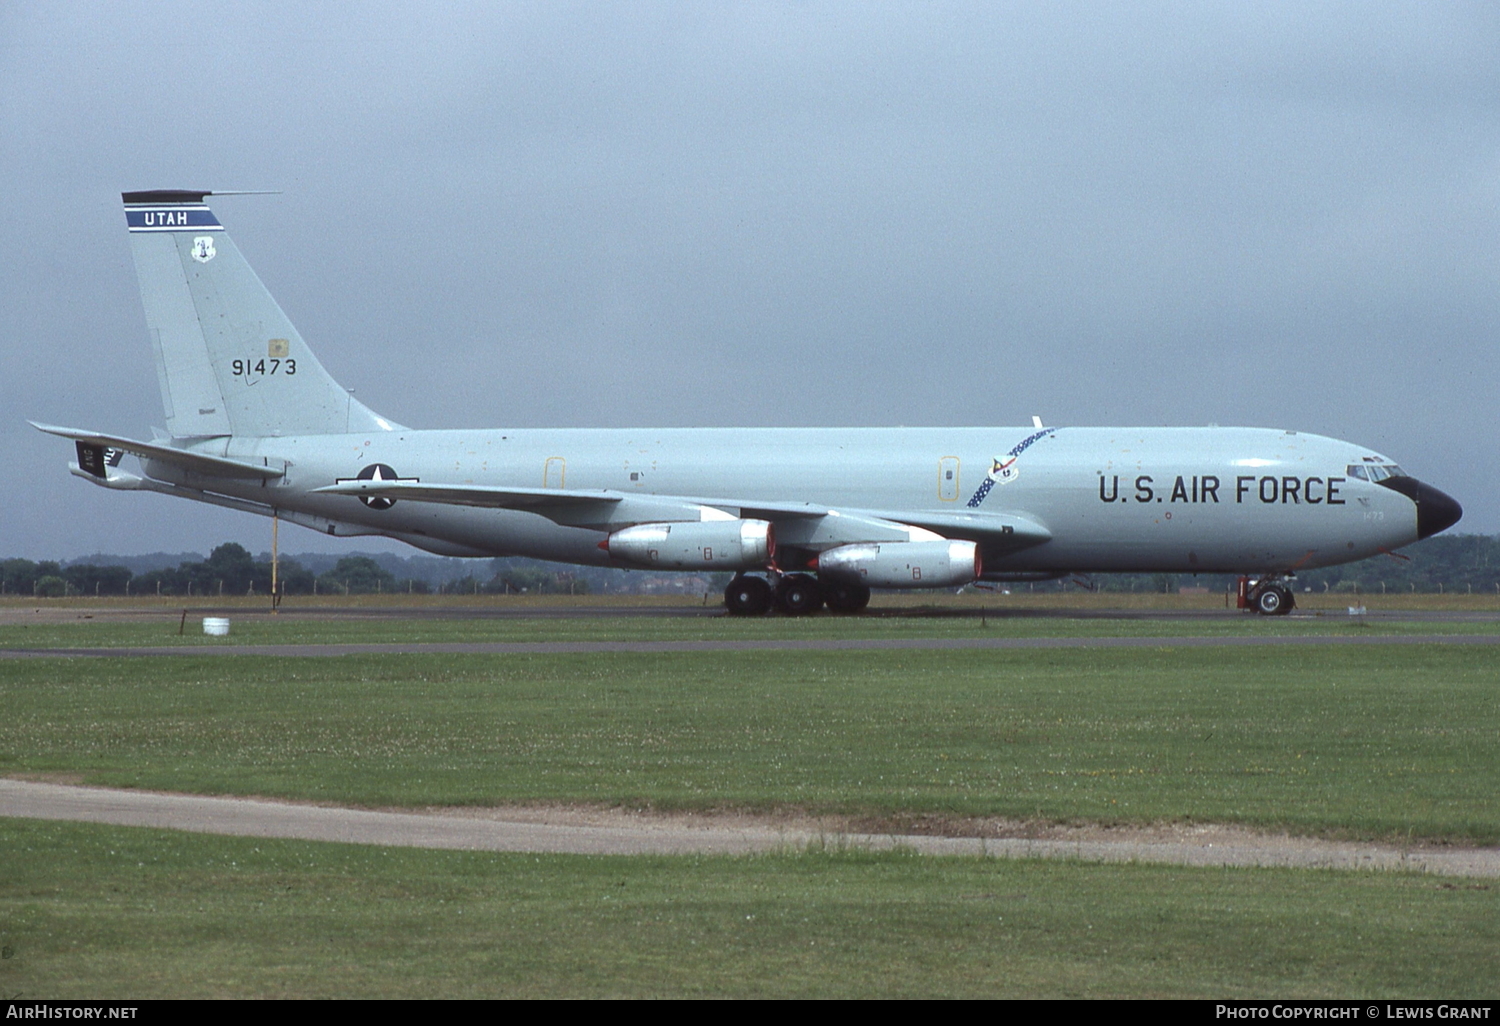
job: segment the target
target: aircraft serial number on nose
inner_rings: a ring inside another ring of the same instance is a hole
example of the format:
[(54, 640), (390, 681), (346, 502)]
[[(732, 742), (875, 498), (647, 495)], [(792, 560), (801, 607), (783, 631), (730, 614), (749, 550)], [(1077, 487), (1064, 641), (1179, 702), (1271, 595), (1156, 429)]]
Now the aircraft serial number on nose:
[(296, 375), (296, 359), (264, 358), (255, 360), (244, 360), (236, 359), (231, 362), (232, 376), (243, 376), (275, 374)]
[[(1342, 505), (1347, 501), (1340, 495), (1340, 486), (1346, 482), (1344, 477), (1245, 475), (1234, 478), (1234, 503)], [(1099, 499), (1104, 502), (1220, 504), (1221, 479), (1213, 475), (1176, 476), (1170, 488), (1164, 484), (1158, 486), (1151, 475), (1141, 475), (1126, 483), (1127, 494), (1122, 495), (1119, 475), (1099, 475)]]

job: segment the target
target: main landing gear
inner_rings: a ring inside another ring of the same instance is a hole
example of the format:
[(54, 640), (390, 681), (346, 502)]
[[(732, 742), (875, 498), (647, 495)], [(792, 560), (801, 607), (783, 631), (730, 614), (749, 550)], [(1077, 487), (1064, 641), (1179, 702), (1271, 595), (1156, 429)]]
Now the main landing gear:
[(1295, 608), (1295, 598), (1292, 590), (1278, 579), (1272, 578), (1257, 580), (1242, 576), (1239, 580), (1239, 608), (1252, 610), (1258, 614), (1270, 616), (1285, 615)]
[(772, 606), (773, 596), (770, 584), (764, 578), (741, 575), (736, 575), (725, 590), (725, 605), (730, 615), (743, 616), (756, 616), (765, 614)]
[(870, 588), (858, 584), (834, 582), (823, 583), (824, 600), (829, 610), (836, 613), (849, 614), (860, 612), (868, 605), (871, 595)]
[(866, 608), (870, 599), (870, 589), (861, 585), (821, 581), (812, 574), (797, 573), (778, 575), (774, 586), (765, 578), (742, 574), (736, 575), (725, 590), (725, 605), (731, 616), (761, 616), (773, 607), (790, 617), (814, 613), (825, 606), (834, 613), (854, 613)]
[(776, 605), (788, 615), (796, 616), (805, 615), (815, 612), (824, 605), (824, 594), (817, 579), (810, 574), (785, 574), (777, 583), (775, 589)]

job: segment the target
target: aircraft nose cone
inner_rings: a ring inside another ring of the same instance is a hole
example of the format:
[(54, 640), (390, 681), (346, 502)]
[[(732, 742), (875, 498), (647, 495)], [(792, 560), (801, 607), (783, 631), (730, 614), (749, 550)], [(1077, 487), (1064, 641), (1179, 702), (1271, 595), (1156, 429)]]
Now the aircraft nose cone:
[(1417, 526), (1419, 539), (1423, 539), (1447, 529), (1460, 520), (1463, 512), (1459, 503), (1444, 492), (1410, 477), (1394, 477), (1383, 480), (1379, 483), (1412, 499), (1417, 508)]
[(1416, 502), (1418, 509), (1418, 530), (1419, 538), (1425, 538), (1445, 530), (1458, 522), (1463, 514), (1462, 508), (1457, 501), (1445, 493), (1433, 487), (1419, 482)]

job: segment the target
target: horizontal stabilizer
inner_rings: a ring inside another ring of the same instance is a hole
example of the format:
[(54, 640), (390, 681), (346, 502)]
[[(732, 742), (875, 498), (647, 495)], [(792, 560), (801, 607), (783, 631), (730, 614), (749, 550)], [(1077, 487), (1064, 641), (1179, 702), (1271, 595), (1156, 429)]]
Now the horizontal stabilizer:
[(97, 477), (104, 477), (108, 451), (113, 450), (129, 453), (141, 458), (174, 465), (201, 475), (224, 478), (263, 479), (281, 478), (284, 473), (283, 468), (251, 464), (239, 460), (82, 430), (30, 422), (38, 430), (72, 440), (78, 445), (81, 468)]

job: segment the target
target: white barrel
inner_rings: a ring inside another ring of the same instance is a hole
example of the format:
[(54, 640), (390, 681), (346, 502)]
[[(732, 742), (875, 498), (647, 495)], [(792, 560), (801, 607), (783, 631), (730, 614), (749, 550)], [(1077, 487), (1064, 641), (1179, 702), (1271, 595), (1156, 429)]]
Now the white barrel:
[(230, 622), (228, 618), (212, 617), (206, 617), (202, 620), (204, 634), (212, 636), (228, 636), (230, 627)]

